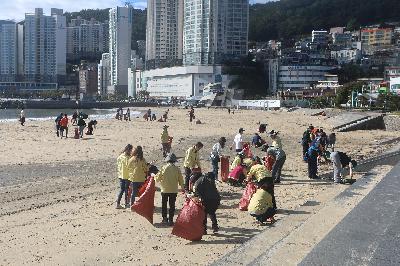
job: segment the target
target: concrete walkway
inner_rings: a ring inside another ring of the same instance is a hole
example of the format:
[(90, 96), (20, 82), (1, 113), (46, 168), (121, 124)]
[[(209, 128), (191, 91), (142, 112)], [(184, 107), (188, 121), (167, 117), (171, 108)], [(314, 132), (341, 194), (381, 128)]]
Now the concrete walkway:
[(400, 265), (400, 162), (392, 170), (337, 226), (320, 242), (314, 248), (299, 265)]

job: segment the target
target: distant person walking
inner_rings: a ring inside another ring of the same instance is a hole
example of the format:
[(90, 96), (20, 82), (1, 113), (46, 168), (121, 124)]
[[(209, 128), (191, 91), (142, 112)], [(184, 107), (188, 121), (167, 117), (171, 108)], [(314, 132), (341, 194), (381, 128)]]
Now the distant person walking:
[(86, 123), (84, 119), (82, 118), (84, 117), (79, 117), (77, 125), (78, 125), (79, 129), (79, 134), (80, 138), (83, 138), (84, 130), (86, 126)]
[(65, 116), (64, 115), (63, 113), (60, 113), (60, 115), (56, 117), (55, 122), (56, 130), (56, 134), (58, 138), (60, 135), (60, 126), (61, 128), (60, 123), (61, 119)]
[(65, 138), (68, 138), (68, 118), (67, 114), (64, 114), (64, 117), (61, 118), (60, 123), (60, 128), (61, 138), (63, 138), (64, 136), (64, 132), (65, 130)]
[[(167, 224), (171, 226), (173, 225), (173, 220), (175, 212), (175, 205), (178, 192), (178, 185), (184, 192), (184, 182), (183, 177), (179, 168), (174, 164), (178, 161), (174, 153), (168, 155), (165, 159), (166, 165), (162, 167), (160, 171), (155, 175), (155, 181), (159, 182), (161, 187), (162, 207), (162, 223)], [(169, 202), (169, 213), (167, 208)]]
[(77, 125), (77, 121), (78, 115), (77, 111), (75, 111), (72, 116), (71, 121), (71, 122), (73, 126)]
[[(235, 148), (235, 152), (238, 153), (242, 151), (243, 149), (243, 134), (245, 130), (242, 127), (241, 129), (240, 127), (239, 132), (234, 138), (233, 145), (234, 143)], [(232, 146), (231, 149), (232, 151)]]
[(125, 119), (125, 120), (130, 121), (131, 121), (130, 110), (130, 108), (127, 108)]
[(212, 171), (216, 180), (218, 179), (219, 163), (222, 156), (222, 152), (224, 148), (226, 143), (226, 139), (225, 137), (221, 137), (216, 144), (213, 145), (210, 157), (213, 171)]
[(20, 122), (23, 127), (25, 123), (25, 118), (26, 120), (25, 115), (24, 109), (23, 107), (20, 113)]
[(163, 156), (164, 158), (170, 153), (171, 147), (171, 140), (168, 131), (169, 126), (165, 125), (164, 125), (162, 134), (161, 135), (161, 140)]
[(195, 118), (195, 114), (193, 106), (191, 106), (191, 109), (189, 111), (189, 119), (191, 123)]
[(129, 208), (130, 206), (130, 200), (128, 197), (128, 191), (130, 183), (129, 178), (128, 164), (133, 148), (132, 144), (128, 144), (123, 151), (119, 156), (117, 159), (117, 163), (118, 175), (120, 186), (120, 190), (117, 197), (117, 204), (116, 208), (118, 209), (122, 209), (124, 208), (120, 205), (123, 194), (125, 197), (125, 208)]

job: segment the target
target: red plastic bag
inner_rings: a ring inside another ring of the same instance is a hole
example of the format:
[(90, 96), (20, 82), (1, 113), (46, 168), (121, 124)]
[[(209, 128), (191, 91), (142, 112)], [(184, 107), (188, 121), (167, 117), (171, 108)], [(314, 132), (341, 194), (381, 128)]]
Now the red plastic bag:
[(223, 182), (227, 182), (228, 181), (229, 171), (229, 157), (221, 157), (220, 161), (221, 165), (221, 171), (220, 176), (221, 174), (221, 179)]
[(263, 158), (265, 167), (270, 171), (272, 171), (272, 168), (275, 162), (275, 161), (274, 157), (273, 157), (269, 155)]
[(144, 183), (139, 189), (138, 191), (138, 195), (137, 196), (139, 197), (145, 192), (148, 185), (151, 179), (149, 176)]
[(251, 182), (249, 182), (246, 187), (244, 191), (241, 200), (240, 198), (239, 209), (242, 211), (247, 211), (248, 206), (250, 202), (251, 198), (255, 192), (256, 192), (257, 188), (255, 184)]
[(155, 182), (153, 177), (150, 177), (145, 190), (143, 194), (139, 197), (131, 207), (131, 210), (142, 216), (148, 220), (152, 225), (153, 223), (154, 206), (155, 188)]
[(181, 211), (179, 214), (172, 231), (172, 234), (181, 238), (191, 241), (197, 241), (201, 240), (204, 233), (204, 227), (203, 222), (205, 218), (205, 213), (204, 208), (201, 203), (196, 203), (193, 199), (187, 198)]
[(239, 165), (235, 167), (229, 174), (229, 179), (236, 181), (238, 181), (240, 177), (240, 175), (242, 175), (244, 171), (245, 167), (241, 165)]

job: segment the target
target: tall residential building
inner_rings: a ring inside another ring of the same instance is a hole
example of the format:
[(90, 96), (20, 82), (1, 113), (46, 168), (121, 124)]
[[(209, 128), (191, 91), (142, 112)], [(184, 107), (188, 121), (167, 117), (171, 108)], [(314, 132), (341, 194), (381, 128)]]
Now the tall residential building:
[(147, 7), (147, 19), (146, 42), (146, 68), (155, 68), (173, 66), (182, 64), (183, 40), (183, 23), (184, 15), (183, 10), (184, 4), (184, 0), (149, 0)]
[(99, 22), (92, 18), (90, 21), (85, 20), (79, 17), (76, 19), (72, 19), (71, 22), (67, 28), (67, 53), (69, 58), (77, 59), (83, 57), (89, 57), (98, 55), (108, 51), (109, 46), (108, 41), (109, 32), (108, 20), (104, 23)]
[(220, 64), (225, 59), (237, 59), (247, 54), (248, 50), (249, 5), (248, 0), (222, 0), (218, 1), (206, 0), (186, 0), (184, 4), (184, 26), (183, 49), (183, 60), (185, 65), (207, 65)]
[(17, 71), (17, 27), (15, 22), (9, 21), (0, 20), (0, 81), (7, 82), (16, 80)]
[(128, 68), (130, 67), (131, 51), (132, 20), (133, 18), (133, 9), (130, 5), (125, 7), (117, 7), (109, 9), (109, 20), (110, 42), (109, 50), (110, 56), (111, 85), (114, 86), (115, 93), (124, 95), (128, 95)]
[[(54, 16), (47, 16), (43, 14), (43, 8), (36, 8), (34, 13), (29, 13), (25, 14), (24, 34), (24, 73), (26, 81), (37, 82), (57, 82), (57, 75), (65, 73), (65, 59), (66, 47), (64, 43), (66, 41), (65, 26), (65, 18), (61, 15), (63, 10), (52, 9)], [(58, 36), (60, 39), (56, 40)]]
[(60, 76), (65, 76), (66, 74), (66, 67), (67, 33), (67, 27), (66, 18), (63, 14), (63, 10), (61, 9), (51, 8), (51, 16), (55, 18), (56, 24), (56, 56), (57, 74), (59, 82), (60, 80)]
[(111, 85), (110, 80), (110, 55), (109, 53), (106, 53), (102, 54), (102, 59), (101, 59), (99, 64), (98, 65), (98, 94), (102, 96), (104, 96), (108, 94), (108, 86), (110, 86)]

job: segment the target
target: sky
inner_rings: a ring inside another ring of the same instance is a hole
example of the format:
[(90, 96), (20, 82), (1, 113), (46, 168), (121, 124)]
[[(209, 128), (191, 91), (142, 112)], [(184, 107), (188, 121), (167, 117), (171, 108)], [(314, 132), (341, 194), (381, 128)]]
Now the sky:
[[(83, 9), (102, 9), (111, 7), (116, 6), (123, 6), (126, 1), (122, 0), (62, 0), (0, 0), (0, 19), (10, 19), (18, 21), (23, 19), (25, 13), (33, 13), (36, 7), (40, 7), (44, 9), (44, 13), (48, 15), (50, 14), (50, 8), (61, 8), (69, 12), (82, 10)], [(147, 1), (145, 0), (127, 0), (132, 3), (135, 8), (145, 8)], [(264, 3), (269, 0), (250, 0), (250, 3)]]

